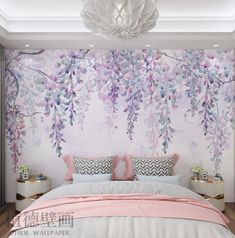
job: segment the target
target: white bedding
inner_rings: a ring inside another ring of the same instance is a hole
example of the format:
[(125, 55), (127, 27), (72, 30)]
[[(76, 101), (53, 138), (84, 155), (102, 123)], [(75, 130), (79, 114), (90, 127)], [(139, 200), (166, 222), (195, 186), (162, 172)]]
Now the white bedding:
[[(47, 238), (45, 237), (56, 238), (60, 237), (71, 238), (235, 238), (235, 236), (227, 229), (223, 226), (218, 224), (208, 222), (185, 219), (161, 218), (133, 217), (100, 217), (98, 218), (82, 218), (73, 220), (73, 225), (64, 224), (62, 225), (58, 222), (44, 226), (31, 227), (19, 230), (10, 236), (12, 238), (35, 238)], [(203, 199), (201, 196), (182, 186), (153, 182), (142, 182), (138, 181), (132, 182), (115, 181), (117, 182), (106, 182), (90, 183), (65, 185), (57, 188), (44, 195), (35, 202), (42, 200), (70, 195), (97, 194), (143, 193), (148, 194), (164, 194), (174, 196), (191, 197), (189, 198)]]

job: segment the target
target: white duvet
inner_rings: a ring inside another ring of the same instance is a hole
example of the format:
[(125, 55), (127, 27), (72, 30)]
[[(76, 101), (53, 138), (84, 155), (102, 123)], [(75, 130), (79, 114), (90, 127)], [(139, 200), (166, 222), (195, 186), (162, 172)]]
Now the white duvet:
[[(208, 222), (186, 219), (160, 218), (134, 217), (100, 217), (98, 218), (84, 218), (68, 220), (68, 224), (61, 224), (58, 222), (53, 222), (53, 224), (26, 228), (18, 230), (9, 237), (12, 238), (48, 238), (60, 238), (58, 237), (71, 238), (235, 238), (235, 236), (227, 229), (223, 226), (218, 224)], [(41, 200), (70, 195), (97, 194), (121, 194), (133, 193), (156, 194), (164, 194), (174, 196), (191, 197), (189, 198), (204, 199), (185, 187), (155, 182), (129, 182), (118, 181), (114, 182), (106, 182), (88, 183), (65, 185), (57, 188), (49, 192), (34, 202), (38, 202)]]

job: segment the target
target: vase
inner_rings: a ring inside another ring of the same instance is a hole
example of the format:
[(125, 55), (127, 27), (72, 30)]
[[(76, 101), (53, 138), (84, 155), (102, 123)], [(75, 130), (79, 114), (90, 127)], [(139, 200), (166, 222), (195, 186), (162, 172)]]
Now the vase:
[(23, 180), (28, 180), (29, 178), (29, 172), (21, 172), (20, 175), (20, 179)]
[(23, 180), (28, 180), (29, 178), (29, 173), (28, 172), (24, 172), (23, 175)]

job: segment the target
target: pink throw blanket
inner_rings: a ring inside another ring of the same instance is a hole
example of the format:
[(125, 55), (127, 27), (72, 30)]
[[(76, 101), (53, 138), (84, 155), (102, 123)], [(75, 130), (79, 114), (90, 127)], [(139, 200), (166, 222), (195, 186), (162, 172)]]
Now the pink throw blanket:
[(228, 219), (219, 211), (211, 205), (206, 204), (205, 202), (194, 199), (175, 197), (164, 195), (126, 194), (115, 194), (110, 195), (104, 195), (70, 196), (41, 201), (33, 204), (15, 217), (12, 221), (13, 226), (12, 231), (26, 227), (38, 225), (61, 220), (64, 216), (75, 218), (101, 217), (103, 216), (107, 217), (114, 216), (118, 217), (122, 216), (141, 217), (181, 218), (205, 221), (220, 224), (227, 227)]

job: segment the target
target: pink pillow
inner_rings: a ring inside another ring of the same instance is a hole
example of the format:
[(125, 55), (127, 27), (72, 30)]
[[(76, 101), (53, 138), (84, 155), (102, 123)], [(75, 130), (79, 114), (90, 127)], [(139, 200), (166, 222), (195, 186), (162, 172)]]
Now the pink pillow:
[(64, 180), (72, 180), (72, 174), (77, 172), (76, 171), (74, 164), (74, 157), (70, 155), (65, 155), (63, 158), (64, 161), (67, 167), (67, 172), (64, 178)]
[(121, 156), (115, 156), (115, 158), (113, 162), (113, 169), (112, 180), (126, 180), (130, 181), (134, 180), (135, 175), (134, 174), (132, 164), (132, 162), (130, 158), (132, 156), (128, 155), (123, 156), (125, 157)]

